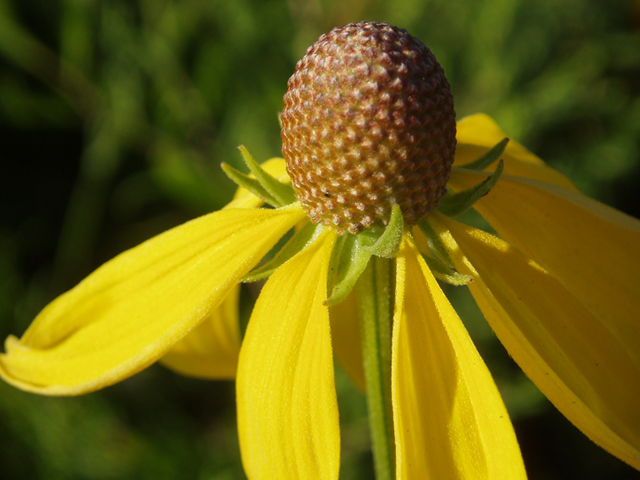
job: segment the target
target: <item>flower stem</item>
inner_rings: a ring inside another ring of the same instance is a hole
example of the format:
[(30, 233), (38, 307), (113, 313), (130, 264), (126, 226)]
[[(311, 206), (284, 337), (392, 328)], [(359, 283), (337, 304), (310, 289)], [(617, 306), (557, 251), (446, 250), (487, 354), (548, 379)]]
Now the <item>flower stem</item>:
[(390, 382), (391, 350), (392, 296), (392, 260), (373, 256), (358, 282), (359, 311), (362, 324), (363, 356), (369, 418), (375, 470), (377, 480), (394, 480), (394, 449)]

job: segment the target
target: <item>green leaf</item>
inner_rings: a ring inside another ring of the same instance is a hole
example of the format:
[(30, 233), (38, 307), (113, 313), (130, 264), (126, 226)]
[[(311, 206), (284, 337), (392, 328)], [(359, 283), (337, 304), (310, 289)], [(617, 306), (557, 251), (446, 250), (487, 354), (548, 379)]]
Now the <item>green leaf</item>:
[(417, 225), (425, 236), (431, 251), (441, 262), (451, 268), (453, 268), (453, 263), (444, 245), (435, 231), (428, 222), (428, 219), (424, 219), (419, 221)]
[(265, 171), (260, 166), (254, 159), (245, 147), (241, 145), (238, 147), (242, 155), (245, 162), (262, 187), (282, 206), (288, 205), (295, 202), (296, 200), (292, 187), (281, 182)]
[(440, 199), (437, 209), (439, 212), (450, 217), (455, 217), (463, 213), (473, 206), (476, 202), (490, 191), (496, 183), (502, 174), (504, 162), (501, 159), (496, 169), (487, 179), (475, 186), (463, 191), (455, 193), (448, 193)]
[(357, 235), (344, 235), (340, 240), (340, 245), (336, 245), (330, 266), (330, 271), (334, 272), (334, 281), (329, 298), (324, 302), (328, 307), (339, 303), (345, 299), (354, 287), (358, 279), (364, 271), (372, 255), (368, 248), (372, 243), (374, 237), (367, 235), (359, 234)]
[(399, 248), (404, 228), (404, 220), (402, 211), (399, 205), (394, 205), (392, 211), (389, 223), (384, 231), (375, 244), (370, 247), (367, 247), (368, 251), (377, 256), (388, 258), (395, 258)]
[(308, 222), (302, 229), (295, 233), (276, 255), (273, 259), (243, 277), (241, 281), (245, 283), (253, 282), (268, 277), (283, 264), (302, 250), (317, 238), (324, 228), (322, 225), (315, 224)]
[(423, 256), (429, 268), (437, 279), (449, 284), (456, 286), (463, 286), (474, 280), (473, 277), (469, 275), (461, 274), (443, 263), (439, 260), (424, 254)]
[(474, 170), (481, 171), (497, 160), (504, 151), (509, 141), (509, 138), (505, 138), (480, 157), (472, 162), (466, 164), (461, 167), (470, 170)]
[(222, 163), (221, 167), (225, 174), (235, 183), (239, 186), (249, 191), (269, 204), (277, 208), (283, 206), (259, 183), (257, 179), (251, 177), (237, 170), (226, 163)]

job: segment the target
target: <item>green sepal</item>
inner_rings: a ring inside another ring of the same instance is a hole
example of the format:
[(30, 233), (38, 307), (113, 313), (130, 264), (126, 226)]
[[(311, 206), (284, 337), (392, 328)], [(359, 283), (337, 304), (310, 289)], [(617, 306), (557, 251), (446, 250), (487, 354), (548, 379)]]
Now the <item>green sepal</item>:
[(283, 206), (268, 192), (264, 188), (258, 181), (256, 178), (253, 178), (239, 171), (226, 163), (222, 163), (221, 167), (225, 174), (235, 183), (240, 187), (244, 188), (267, 203), (277, 208)]
[(347, 297), (364, 271), (372, 255), (387, 258), (396, 258), (404, 229), (404, 220), (402, 210), (398, 205), (394, 204), (388, 226), (381, 232), (367, 230), (356, 235), (346, 235), (341, 238), (339, 244), (335, 247), (330, 266), (330, 271), (334, 273), (330, 296), (323, 304), (330, 306), (339, 303)]
[(245, 147), (242, 145), (238, 147), (246, 164), (257, 180), (260, 184), (279, 204), (278, 206), (283, 206), (291, 204), (295, 202), (296, 198), (292, 187), (279, 181), (274, 177), (262, 169), (261, 167), (254, 159)]
[(472, 162), (466, 164), (460, 167), (470, 170), (474, 170), (481, 171), (497, 160), (504, 151), (509, 141), (509, 138), (505, 138), (480, 157)]
[(330, 296), (323, 304), (329, 306), (338, 304), (345, 299), (354, 287), (358, 279), (364, 271), (372, 255), (368, 249), (376, 239), (376, 236), (367, 235), (362, 233), (357, 235), (343, 235), (334, 249), (334, 253), (331, 259), (330, 270), (333, 274), (333, 279)]
[(366, 247), (369, 252), (377, 256), (387, 258), (395, 258), (397, 255), (401, 241), (404, 228), (404, 219), (402, 211), (399, 205), (393, 205), (389, 222), (384, 231), (373, 245), (369, 247)]
[(474, 279), (471, 276), (462, 274), (457, 272), (446, 248), (440, 238), (427, 219), (422, 219), (417, 225), (425, 236), (433, 257), (429, 255), (423, 254), (424, 259), (436, 278), (452, 285), (459, 286), (467, 284)]
[(438, 259), (436, 259), (427, 255), (423, 255), (424, 258), (429, 268), (436, 278), (446, 283), (456, 286), (463, 286), (474, 280), (472, 276), (459, 273), (443, 263)]
[(423, 219), (419, 221), (417, 225), (425, 236), (432, 254), (441, 262), (449, 268), (453, 268), (454, 266), (453, 262), (450, 257), (448, 252), (436, 232), (428, 222), (428, 219)]
[[(440, 199), (437, 209), (440, 213), (450, 217), (455, 217), (463, 213), (473, 206), (478, 200), (488, 193), (495, 185), (502, 174), (504, 163), (501, 159), (494, 172), (488, 178), (477, 185), (461, 192), (453, 193), (449, 192)], [(461, 166), (457, 168), (463, 169)]]
[(272, 259), (243, 277), (240, 281), (247, 283), (257, 281), (268, 277), (287, 261), (301, 251), (308, 245), (317, 238), (324, 228), (322, 225), (314, 224), (309, 222), (304, 227), (294, 234), (276, 255)]

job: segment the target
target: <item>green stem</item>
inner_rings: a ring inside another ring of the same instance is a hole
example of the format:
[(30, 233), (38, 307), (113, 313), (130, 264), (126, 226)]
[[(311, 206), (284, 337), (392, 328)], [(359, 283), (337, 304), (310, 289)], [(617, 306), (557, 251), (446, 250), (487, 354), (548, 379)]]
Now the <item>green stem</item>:
[(363, 355), (370, 429), (375, 470), (377, 480), (394, 480), (394, 449), (390, 382), (391, 352), (392, 294), (392, 260), (373, 256), (364, 272), (359, 279), (357, 289), (362, 329)]

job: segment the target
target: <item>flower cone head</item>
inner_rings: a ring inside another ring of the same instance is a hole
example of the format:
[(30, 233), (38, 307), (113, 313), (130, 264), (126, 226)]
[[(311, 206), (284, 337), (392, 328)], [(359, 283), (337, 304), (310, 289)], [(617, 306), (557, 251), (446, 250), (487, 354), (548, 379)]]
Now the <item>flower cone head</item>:
[(404, 30), (382, 23), (356, 23), (335, 29), (324, 35), (307, 50), (289, 81), (281, 117), (283, 152), (296, 195), (314, 222), (321, 222), (341, 232), (357, 233), (369, 227), (387, 224), (394, 204), (401, 207), (406, 224), (414, 224), (436, 206), (439, 198), (444, 194), (455, 152), (456, 138), (455, 112), (449, 84), (432, 52)]

